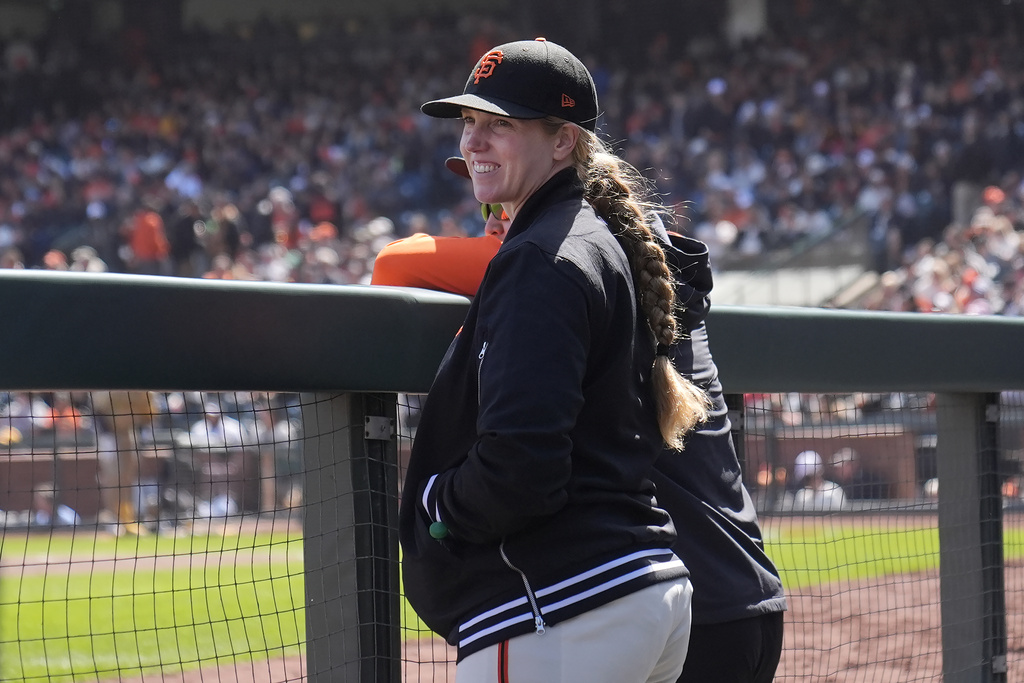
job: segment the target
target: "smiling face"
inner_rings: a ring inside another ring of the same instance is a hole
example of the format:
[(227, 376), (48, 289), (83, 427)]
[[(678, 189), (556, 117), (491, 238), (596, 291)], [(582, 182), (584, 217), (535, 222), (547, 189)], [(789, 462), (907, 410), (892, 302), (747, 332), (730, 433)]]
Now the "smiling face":
[(570, 124), (562, 125), (556, 130), (540, 119), (515, 119), (464, 108), (463, 113), (464, 130), (459, 147), (468, 166), (476, 198), (483, 203), (501, 203), (510, 218), (514, 219), (522, 205), (538, 188), (559, 171), (569, 166), (578, 130)]

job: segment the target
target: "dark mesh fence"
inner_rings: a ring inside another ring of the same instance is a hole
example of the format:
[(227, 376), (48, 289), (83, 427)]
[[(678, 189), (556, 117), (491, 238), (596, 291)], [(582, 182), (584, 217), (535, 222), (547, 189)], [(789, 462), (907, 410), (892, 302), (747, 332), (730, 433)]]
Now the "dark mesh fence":
[[(890, 393), (846, 395), (800, 394), (744, 395), (742, 411), (733, 414), (748, 488), (757, 505), (768, 550), (784, 577), (789, 603), (784, 651), (776, 681), (943, 681), (942, 594), (939, 583), (938, 470), (936, 459), (936, 405), (932, 394)], [(998, 504), (1004, 511), (1010, 681), (1024, 670), (1021, 654), (1024, 625), (1020, 621), (1022, 565), (1020, 466), (1021, 409), (1009, 395), (1001, 406), (999, 472), (1003, 485)], [(428, 633), (406, 612), (403, 627), (407, 680), (454, 681), (454, 652)], [(400, 452), (406, 454), (419, 396), (406, 399)]]
[[(786, 618), (786, 642), (777, 680), (864, 681), (943, 681), (943, 650), (959, 625), (986, 618), (968, 609), (957, 613), (956, 598), (940, 586), (939, 543), (968, 531), (973, 521), (945, 516), (940, 534), (936, 397), (931, 394), (888, 393), (851, 395), (785, 394), (745, 396), (743, 448), (747, 486), (756, 500), (769, 551), (783, 575), (790, 608)], [(993, 654), (993, 670), (1008, 666), (1008, 680), (1017, 680), (1023, 672), (1021, 610), (1021, 508), (1021, 410), (1017, 396), (1004, 395), (995, 426), (998, 449), (989, 459), (967, 449), (956, 456), (964, 461), (978, 459), (994, 467), (1001, 487), (986, 501), (996, 518), (1002, 513), (1003, 536), (989, 539), (980, 573), (975, 562), (947, 562), (945, 584), (982, 582), (990, 572), (999, 577), (1005, 553), (1006, 612), (1009, 643), (1006, 661)], [(986, 589), (994, 611), (999, 613), (1004, 596), (993, 586)], [(953, 478), (954, 485), (977, 483)], [(979, 471), (979, 481), (992, 471)]]
[[(1004, 502), (1003, 513), (1003, 525), (1004, 529), (1002, 549), (1005, 566), (1005, 594), (1003, 606), (1006, 618), (1008, 680), (1021, 680), (1024, 676), (1024, 465), (1024, 426), (1024, 403), (1021, 395), (1005, 395), (1001, 411), (1001, 422), (1004, 427), (1000, 431), (1003, 459), (1001, 472), (1004, 481), (1001, 493)], [(993, 600), (997, 605), (1000, 597), (994, 596)]]
[(942, 671), (938, 579), (938, 549), (934, 454), (935, 422), (931, 396), (891, 394), (859, 395), (773, 394), (746, 397), (744, 450), (747, 484), (757, 503), (769, 551), (783, 575), (789, 604), (785, 649), (776, 680), (883, 681), (941, 681)]
[(0, 681), (300, 680), (304, 639), (302, 523), (302, 427), (298, 395), (200, 392), (94, 392), (0, 393), (0, 522)]
[[(341, 526), (379, 528), (355, 543), (370, 549), (350, 577), (343, 571), (348, 558), (317, 554), (318, 572), (311, 575), (309, 543), (327, 548), (331, 538), (311, 537), (304, 481), (326, 482), (336, 476), (329, 463), (303, 457), (310, 437), (350, 429), (354, 439), (377, 438), (334, 423), (322, 409), (330, 399), (312, 395), (208, 392), (0, 392), (0, 681), (297, 681), (305, 678), (307, 641), (306, 576), (316, 576), (318, 592), (352, 600), (351, 612), (335, 615), (341, 624), (370, 609), (377, 622), (359, 625), (371, 645), (330, 653), (336, 667), (353, 658), (401, 659), (399, 675), (405, 681), (454, 681), (454, 651), (426, 629), (399, 595), (400, 650), (391, 650), (387, 583), (366, 576), (387, 573), (394, 551), (384, 543), (388, 512), (358, 513)], [(986, 617), (958, 604), (940, 585), (939, 547), (971, 523), (940, 516), (938, 486), (936, 399), (930, 394), (823, 395), (819, 394), (748, 394), (733, 416), (748, 488), (757, 505), (768, 551), (782, 572), (789, 600), (785, 647), (777, 681), (940, 681), (951, 635)], [(1023, 410), (1018, 396), (1006, 394), (994, 422), (999, 448), (987, 461), (998, 475), (999, 489), (982, 501), (1001, 514), (1001, 535), (982, 544), (983, 562), (953, 557), (941, 571), (955, 583), (983, 583), (995, 609), (1004, 611), (1008, 645), (1004, 661), (1010, 681), (1024, 674), (1022, 474), (1020, 465)], [(423, 396), (399, 394), (395, 427), (396, 464), (372, 465), (317, 504), (318, 516), (361, 505), (367, 491), (381, 486), (389, 500), (380, 510), (395, 508)]]
[[(402, 597), (403, 680), (412, 683), (443, 683), (454, 681), (456, 656), (455, 649), (447, 645), (442, 638), (432, 633), (417, 617)], [(421, 395), (401, 395), (399, 399), (398, 421), (399, 425), (399, 463), (400, 477), (403, 481), (421, 404), (425, 397)]]

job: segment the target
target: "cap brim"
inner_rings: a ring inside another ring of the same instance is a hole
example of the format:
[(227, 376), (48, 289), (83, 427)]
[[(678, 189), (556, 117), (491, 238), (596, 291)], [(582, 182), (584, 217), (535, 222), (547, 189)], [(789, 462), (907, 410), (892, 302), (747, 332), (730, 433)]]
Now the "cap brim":
[(428, 102), (421, 106), (421, 111), (426, 115), (437, 118), (459, 118), (462, 114), (462, 109), (467, 108), (510, 118), (531, 119), (543, 118), (545, 114), (513, 103), (494, 98), (485, 98), (472, 94), (465, 94), (457, 96)]
[(461, 157), (451, 157), (445, 160), (445, 164), (446, 168), (457, 175), (467, 179), (471, 177), (468, 169), (468, 165), (465, 159)]

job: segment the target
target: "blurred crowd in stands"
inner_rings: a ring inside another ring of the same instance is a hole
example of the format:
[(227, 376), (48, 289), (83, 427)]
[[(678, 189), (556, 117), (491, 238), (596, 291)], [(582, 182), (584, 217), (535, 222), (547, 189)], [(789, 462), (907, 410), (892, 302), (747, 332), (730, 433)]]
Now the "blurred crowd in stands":
[[(457, 151), (458, 125), (419, 115), (418, 104), (462, 84), (469, 65), (486, 47), (530, 33), (531, 27), (468, 16), (456, 22), (423, 18), (390, 30), (341, 20), (308, 25), (265, 21), (212, 33), (193, 28), (157, 55), (131, 40), (108, 51), (61, 38), (11, 36), (3, 44), (0, 152), (0, 265), (302, 282), (366, 283), (374, 255), (386, 241), (415, 232), (471, 235), (482, 229), (468, 183), (443, 169), (443, 160)], [(667, 29), (642, 44), (583, 50), (601, 93), (601, 129), (633, 164), (649, 175), (680, 218), (678, 228), (710, 243), (714, 263), (790, 247), (802, 239), (824, 236), (862, 213), (869, 217), (874, 270), (885, 274), (883, 290), (869, 308), (1016, 314), (1021, 304), (1019, 230), (1024, 227), (1024, 58), (1020, 3), (991, 3), (958, 10), (922, 3), (879, 10), (871, 3), (796, 3), (775, 13), (769, 34), (734, 46), (713, 35), (679, 44)]]
[[(149, 415), (142, 406), (133, 406), (135, 436), (132, 447), (139, 479), (129, 485), (136, 521), (166, 531), (195, 521), (245, 513), (296, 513), (302, 506), (302, 421), (299, 395), (286, 393), (212, 392), (149, 392)], [(76, 452), (75, 471), (88, 472), (87, 462), (92, 462), (101, 481), (105, 470), (117, 468), (123, 443), (117, 443), (109, 422), (99, 415), (107, 392), (0, 392), (0, 445), (21, 452)], [(31, 503), (31, 509), (0, 509), (0, 526), (97, 524), (117, 527), (118, 511), (106, 509), (77, 511), (67, 504), (70, 496), (95, 487), (89, 480), (76, 481), (55, 458), (52, 468), (42, 474), (57, 479), (63, 488), (55, 487), (54, 481), (34, 481), (39, 472), (32, 468), (15, 477), (12, 463), (4, 470), (2, 499)]]

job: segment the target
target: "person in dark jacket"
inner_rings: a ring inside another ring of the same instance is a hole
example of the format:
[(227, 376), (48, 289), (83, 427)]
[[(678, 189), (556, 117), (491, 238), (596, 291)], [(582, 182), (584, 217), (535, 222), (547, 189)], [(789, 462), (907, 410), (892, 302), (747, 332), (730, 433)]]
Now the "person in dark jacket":
[(403, 492), (400, 523), (406, 596), (426, 624), (458, 648), (457, 681), (535, 680), (556, 681), (675, 681), (681, 671), (689, 637), (691, 590), (685, 566), (671, 550), (676, 534), (668, 514), (655, 502), (650, 469), (666, 444), (678, 449), (686, 433), (707, 416), (706, 395), (676, 372), (667, 355), (676, 334), (674, 290), (664, 251), (648, 227), (639, 174), (605, 149), (594, 133), (598, 102), (592, 78), (578, 59), (555, 43), (541, 40), (503, 44), (481, 57), (461, 96), (426, 103), (422, 110), (430, 116), (463, 119), (462, 150), (480, 202), (500, 204), (512, 222), (500, 250), (490, 262), (462, 328), (441, 363), (421, 414)]
[[(706, 422), (687, 438), (683, 457), (669, 448), (655, 464), (652, 479), (656, 484), (659, 504), (669, 512), (680, 533), (673, 549), (686, 563), (694, 589), (690, 645), (679, 683), (771, 683), (781, 657), (786, 601), (779, 573), (766, 553), (756, 511), (743, 483), (740, 463), (731, 433), (732, 427), (704, 321), (709, 310), (713, 282), (707, 247), (701, 241), (666, 231), (660, 218), (651, 221), (652, 230), (662, 241), (675, 275), (677, 301), (684, 304), (679, 320), (686, 332), (671, 348), (671, 359), (678, 370), (707, 392), (713, 404)], [(421, 287), (475, 296), (482, 275), (508, 230), (510, 221), (493, 208), (484, 204), (485, 236), (477, 238), (440, 237), (419, 235), (390, 244), (378, 254), (373, 274), (373, 284)], [(469, 179), (465, 160), (455, 157), (445, 163), (452, 172)]]

